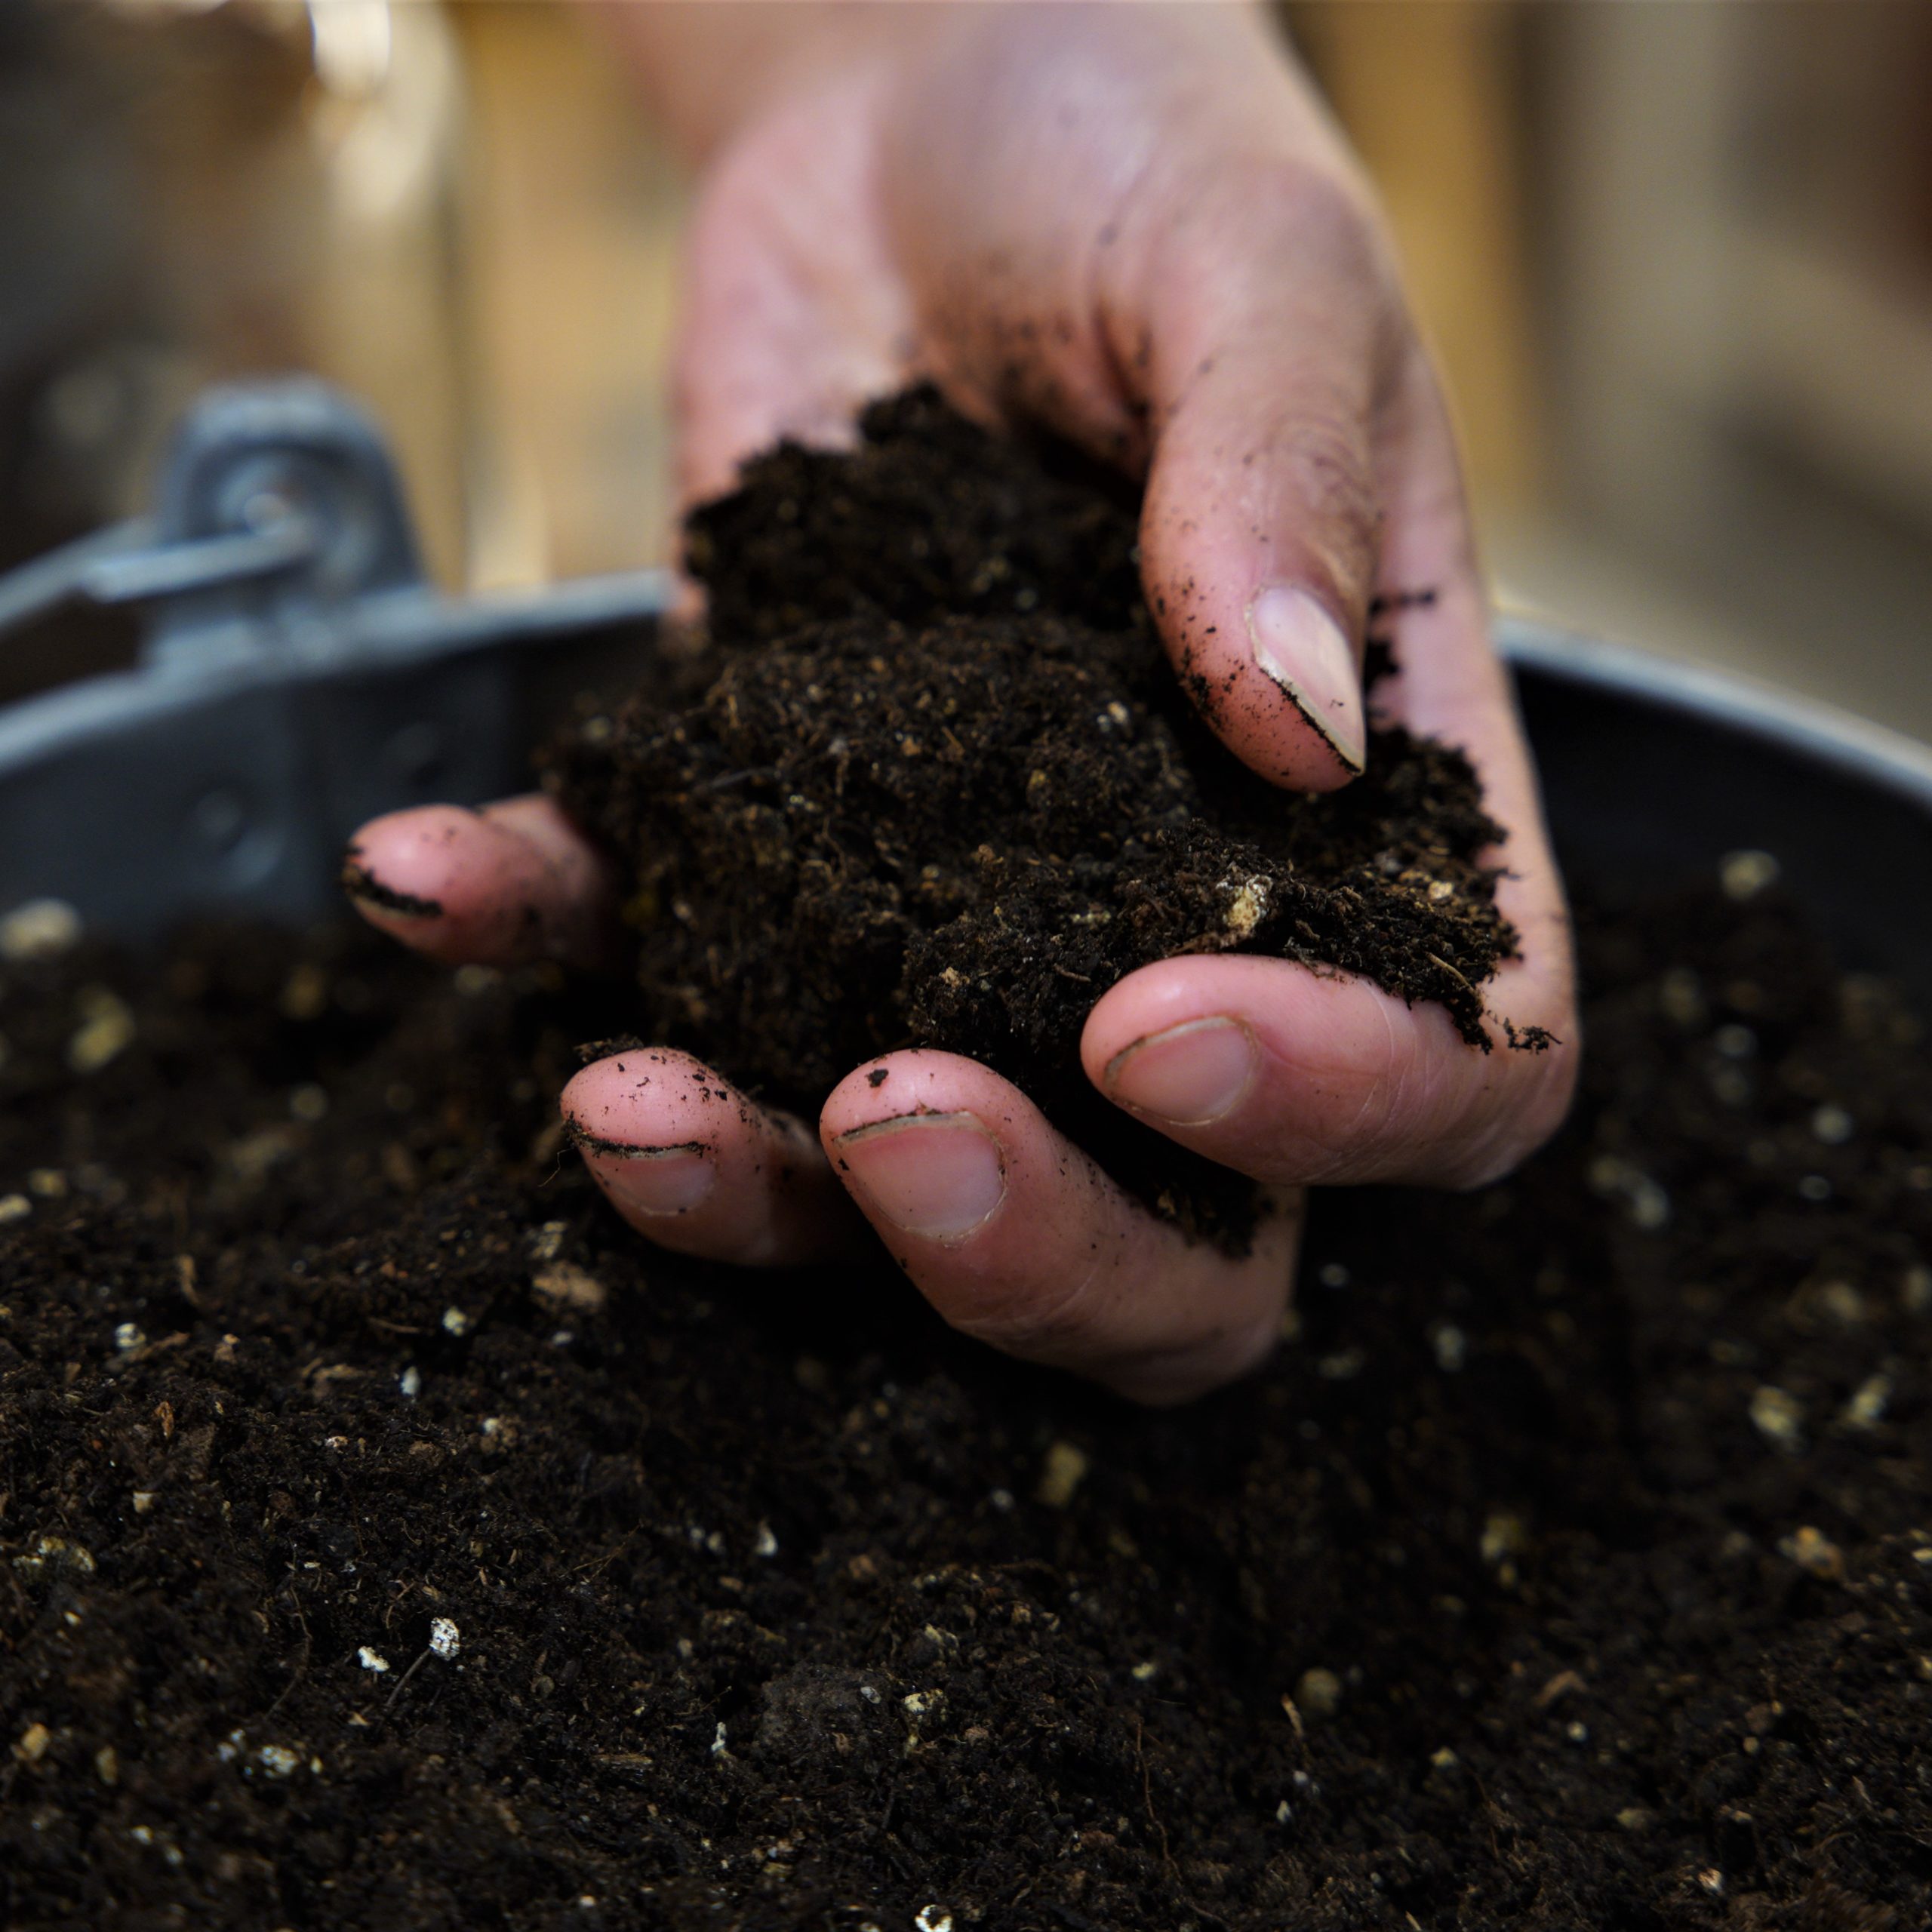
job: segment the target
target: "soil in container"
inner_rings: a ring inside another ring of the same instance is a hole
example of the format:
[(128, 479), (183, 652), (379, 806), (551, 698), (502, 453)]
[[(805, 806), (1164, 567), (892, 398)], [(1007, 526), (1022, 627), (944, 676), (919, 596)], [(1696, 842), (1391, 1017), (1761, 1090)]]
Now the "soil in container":
[(593, 1015), (537, 974), (440, 976), (357, 939), (207, 936), (149, 970), (91, 952), (0, 967), (0, 1919), (13, 1928), (758, 1928), (1560, 1932), (1588, 1926), (1903, 1931), (1921, 1924), (1932, 1869), (1932, 1062), (1919, 1022), (1879, 983), (1839, 974), (1774, 891), (1738, 904), (1715, 891), (1586, 934), (1590, 1055), (1574, 1122), (1518, 1179), (1466, 1198), (1370, 1192), (1318, 1202), (1296, 1331), (1263, 1374), (1181, 1414), (1143, 1414), (950, 1337), (888, 1269), (750, 1279), (660, 1256), (625, 1235), (558, 1145), (552, 1097)]

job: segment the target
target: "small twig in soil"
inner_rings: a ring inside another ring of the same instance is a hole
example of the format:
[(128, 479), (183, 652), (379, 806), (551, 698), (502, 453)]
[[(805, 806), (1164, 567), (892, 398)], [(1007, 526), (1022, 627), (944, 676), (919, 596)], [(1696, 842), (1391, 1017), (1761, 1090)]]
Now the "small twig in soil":
[(312, 1653), (312, 1638), (300, 1605), (298, 1587), (292, 1578), (288, 1586), (291, 1604), (304, 1638), (303, 1651), (286, 1685), (269, 1707), (266, 1716), (272, 1716), (304, 1676)]
[(377, 1720), (377, 1727), (385, 1721), (405, 1687), (422, 1665), (433, 1654), (430, 1647), (426, 1647), (410, 1666), (398, 1681)]
[(775, 768), (763, 767), (743, 769), (700, 781), (693, 789), (700, 792), (712, 792), (724, 789), (754, 778), (776, 777)]
[(1154, 1807), (1151, 1789), (1151, 1779), (1144, 1750), (1144, 1722), (1137, 1715), (1135, 1721), (1135, 1744), (1137, 1760), (1140, 1772), (1144, 1804), (1147, 1815), (1160, 1841), (1163, 1862), (1171, 1871), (1176, 1869), (1167, 1832)]
[(617, 1544), (601, 1555), (591, 1558), (574, 1568), (573, 1574), (580, 1575), (587, 1571), (601, 1571), (629, 1549), (638, 1532), (633, 1531), (627, 1533)]

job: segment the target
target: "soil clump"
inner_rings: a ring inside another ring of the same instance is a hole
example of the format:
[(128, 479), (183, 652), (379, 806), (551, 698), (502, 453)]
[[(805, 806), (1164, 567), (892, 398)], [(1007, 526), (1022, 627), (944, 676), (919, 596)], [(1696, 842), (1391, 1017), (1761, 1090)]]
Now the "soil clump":
[(1880, 983), (1841, 975), (1773, 894), (1737, 906), (1714, 892), (1586, 933), (1589, 1060), (1572, 1124), (1515, 1180), (1464, 1198), (1372, 1190), (1318, 1200), (1294, 1337), (1253, 1380), (1181, 1414), (1148, 1416), (947, 1334), (888, 1266), (754, 1279), (662, 1256), (627, 1236), (558, 1146), (553, 1099), (592, 1016), (546, 972), (444, 977), (359, 938), (208, 936), (152, 968), (89, 951), (0, 974), (0, 1924), (366, 1932), (656, 1927), (1111, 1932), (1571, 1932), (1577, 1924), (1798, 1932), (1917, 1926), (1932, 1875), (1932, 1059), (1919, 1023)]
[(1462, 754), (1388, 724), (1372, 732), (1367, 772), (1337, 794), (1297, 798), (1257, 779), (1216, 741), (1163, 654), (1139, 588), (1132, 496), (1063, 451), (998, 438), (961, 418), (927, 388), (873, 406), (849, 453), (782, 447), (748, 465), (740, 489), (692, 517), (688, 561), (709, 594), (709, 627), (700, 656), (666, 664), (619, 710), (593, 717), (553, 753), (549, 777), (568, 808), (612, 850), (630, 883), (648, 1037), (690, 1048), (752, 1090), (811, 1114), (834, 1082), (872, 1054), (908, 1044), (940, 1046), (981, 1059), (1014, 1080), (1146, 1200), (1226, 1235), (1247, 1190), (1127, 1119), (1094, 1095), (1076, 1057), (1084, 1014), (1109, 986), (1149, 960), (1197, 950), (1261, 952), (1363, 975), (1405, 1000), (1439, 1001), (1473, 1048), (1490, 1049), (1480, 986), (1515, 940), (1496, 909), (1490, 856), (1500, 837)]

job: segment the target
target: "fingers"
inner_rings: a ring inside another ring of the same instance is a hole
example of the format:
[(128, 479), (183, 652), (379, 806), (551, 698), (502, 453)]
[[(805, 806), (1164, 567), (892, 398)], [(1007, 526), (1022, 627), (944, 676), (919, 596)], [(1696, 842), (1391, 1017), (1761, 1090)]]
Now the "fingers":
[[(1472, 1186), (1504, 1174), (1554, 1131), (1573, 1096), (1579, 1045), (1567, 911), (1538, 806), (1535, 781), (1505, 675), (1490, 646), (1487, 611), (1472, 555), (1452, 437), (1432, 377), (1418, 352), (1385, 405), (1383, 582), (1426, 589), (1427, 600), (1388, 615), (1401, 670), (1384, 689), (1389, 709), (1413, 728), (1463, 747), (1479, 770), (1488, 810), (1508, 830), (1497, 902), (1518, 934), (1518, 953), (1481, 987), (1493, 1050), (1485, 1054), (1462, 1040), (1438, 1007), (1409, 1007), (1366, 982), (1252, 956), (1175, 958), (1145, 967), (1109, 989), (1089, 1014), (1081, 1048), (1088, 1075), (1115, 1103), (1204, 1155), (1273, 1184), (1380, 1181)], [(1521, 1041), (1540, 1028), (1552, 1037), (1537, 1051), (1512, 1044), (1510, 1029)]]
[[(1472, 1050), (1435, 1008), (1409, 1008), (1364, 983), (1315, 976), (1284, 962), (1231, 958), (1166, 961), (1110, 989), (1091, 1014), (1082, 1043), (1088, 1073), (1115, 1101), (1201, 1152), (1272, 1183), (1386, 1180), (1470, 1185), (1505, 1172), (1554, 1130), (1574, 1091), (1578, 1041), (1567, 913), (1512, 695), (1493, 649), (1451, 426), (1426, 355), (1402, 325), (1392, 356), (1380, 336), (1348, 335), (1348, 288), (1367, 286), (1375, 266), (1366, 255), (1349, 269), (1346, 205), (1316, 202), (1315, 221), (1334, 234), (1310, 259), (1337, 306), (1329, 319), (1374, 383), (1350, 390), (1319, 358), (1305, 358), (1274, 379), (1297, 399), (1275, 432), (1241, 435), (1220, 385), (1230, 365), (1251, 380), (1270, 354), (1293, 361), (1293, 341), (1257, 349), (1237, 329), (1233, 365), (1217, 354), (1178, 398), (1157, 445), (1143, 556), (1181, 659), (1207, 680), (1208, 711), (1225, 739), (1252, 763), (1269, 755), (1268, 713), (1228, 709), (1253, 682), (1231, 658), (1267, 644), (1268, 613), (1246, 589), (1284, 560), (1318, 603), (1354, 620), (1374, 587), (1389, 599), (1375, 621), (1392, 638), (1398, 671), (1376, 694), (1390, 718), (1465, 750), (1479, 771), (1488, 811), (1507, 829), (1497, 905), (1518, 931), (1519, 953), (1482, 988), (1494, 1051)], [(1225, 457), (1273, 479), (1214, 495), (1213, 472)], [(1334, 483), (1332, 502), (1297, 508), (1298, 488), (1327, 475)], [(1250, 598), (1235, 647), (1228, 647), (1229, 585)], [(1269, 775), (1308, 783), (1293, 745)], [(1540, 1027), (1555, 1037), (1540, 1052), (1512, 1047), (1509, 1028), (1521, 1038)]]
[(601, 856), (550, 798), (534, 793), (475, 811), (454, 806), (427, 807), (386, 815), (361, 829), (345, 855), (343, 883), (354, 905), (371, 923), (418, 951), (442, 962), (510, 965), (546, 958), (587, 967), (601, 964), (608, 945), (613, 885)]
[(623, 1218), (658, 1245), (713, 1260), (754, 1266), (808, 1262), (853, 1246), (861, 1233), (858, 1220), (809, 1129), (793, 1117), (758, 1107), (700, 1062), (670, 1048), (643, 1048), (612, 1056), (584, 1069), (565, 1087), (560, 1104), (589, 1170)]
[(1143, 572), (1171, 654), (1208, 721), (1230, 749), (1272, 781), (1300, 791), (1331, 790), (1363, 769), (1367, 729), (1361, 675), (1362, 644), (1383, 532), (1375, 427), (1399, 346), (1399, 306), (1372, 217), (1349, 183), (1331, 171), (1277, 164), (1223, 167), (1209, 183), (1177, 186), (1152, 238), (1117, 263), (1121, 312), (1143, 318), (1148, 352), (1143, 383), (1155, 433), (1140, 531)]
[(1503, 1039), (1487, 1054), (1466, 1044), (1438, 1006), (1407, 1007), (1363, 980), (1318, 975), (1291, 963), (1249, 956), (1162, 961), (1122, 980), (1095, 1005), (1082, 1036), (1082, 1058), (1090, 1077), (1116, 1104), (1206, 1156), (1271, 1183), (1392, 1182), (1472, 1186), (1504, 1174), (1553, 1131), (1568, 1105), (1575, 1071), (1574, 1035), (1538, 1051), (1512, 1048)]
[(1299, 1204), (1278, 1204), (1259, 1229), (1251, 1253), (1238, 1258), (1186, 1239), (1130, 1199), (1012, 1086), (974, 1061), (924, 1050), (893, 1054), (851, 1075), (827, 1100), (819, 1128), (826, 1153), (857, 1203), (921, 1291), (951, 1324), (1019, 1357), (1080, 1372), (1134, 1399), (1159, 1404), (1186, 1400), (1245, 1371), (1266, 1354), (1280, 1331), (1300, 1231)]
[(721, 1261), (761, 1266), (795, 1264), (850, 1251), (869, 1220), (901, 1266), (949, 1323), (1010, 1353), (1085, 1374), (1134, 1399), (1163, 1404), (1187, 1399), (1244, 1372), (1268, 1352), (1281, 1330), (1300, 1233), (1300, 1201), (1273, 1203), (1246, 1256), (1231, 1257), (1154, 1220), (1053, 1129), (1018, 1091), (974, 1062), (931, 1051), (894, 1054), (853, 1073), (833, 1092), (820, 1118), (820, 1146), (795, 1118), (757, 1107), (700, 1063), (671, 1049), (640, 1048), (586, 1067), (565, 1090), (561, 1104), (588, 1169), (626, 1222), (659, 1245)]

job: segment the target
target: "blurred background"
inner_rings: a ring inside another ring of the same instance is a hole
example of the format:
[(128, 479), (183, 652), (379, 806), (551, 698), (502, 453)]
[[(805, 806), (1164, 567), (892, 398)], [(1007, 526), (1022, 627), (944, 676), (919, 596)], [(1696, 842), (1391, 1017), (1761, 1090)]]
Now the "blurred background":
[[(1915, 0), (1518, 3), (1509, 0), (1296, 0), (1281, 15), (1381, 183), (1461, 415), (1488, 558), (1503, 600), (1680, 657), (1743, 669), (1932, 738), (1932, 10)], [(310, 368), (359, 392), (383, 419), (403, 463), (432, 568), (451, 586), (497, 587), (665, 561), (674, 552), (663, 378), (688, 184), (628, 94), (622, 71), (582, 9), (537, 0), (0, 0), (0, 568), (140, 506), (160, 438), (197, 388), (223, 374)], [(125, 659), (131, 640), (108, 621), (74, 620), (0, 651), (0, 697)]]

